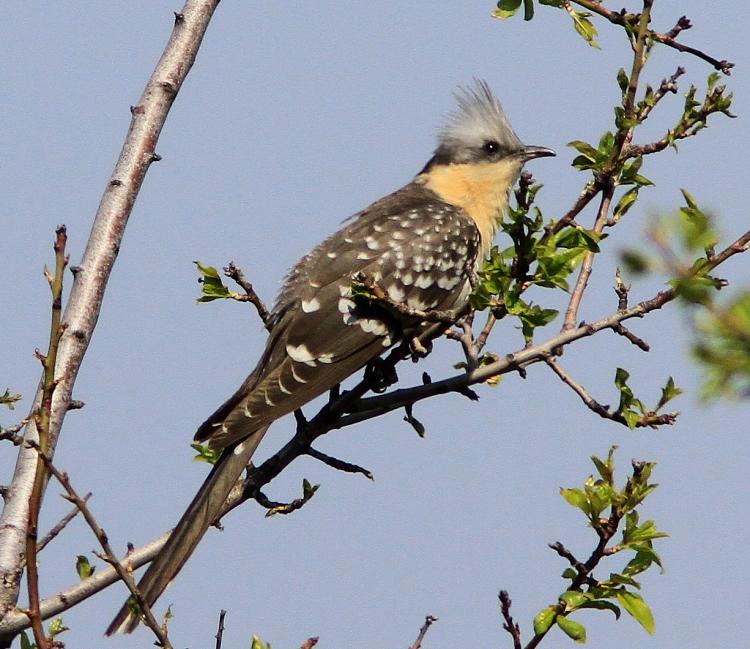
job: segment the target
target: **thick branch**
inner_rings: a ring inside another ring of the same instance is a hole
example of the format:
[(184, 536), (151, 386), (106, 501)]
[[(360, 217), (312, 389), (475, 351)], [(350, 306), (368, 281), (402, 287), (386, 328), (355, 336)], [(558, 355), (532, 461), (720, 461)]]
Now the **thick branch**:
[[(177, 17), (171, 37), (137, 105), (133, 107), (131, 123), (118, 160), (102, 197), (82, 260), (76, 270), (73, 288), (62, 319), (67, 328), (61, 340), (55, 373), (58, 383), (52, 400), (49, 433), (46, 451), (52, 459), (65, 415), (68, 410), (75, 380), (98, 319), (107, 282), (119, 250), (126, 225), (147, 170), (156, 157), (155, 147), (172, 103), (193, 63), (210, 19), (219, 0), (187, 0), (182, 11)], [(23, 555), (27, 527), (29, 500), (38, 459), (35, 451), (23, 445), (20, 449), (14, 474), (0, 521), (0, 579), (5, 586), (0, 591), (0, 617), (9, 612), (16, 604), (20, 579), (19, 565)], [(35, 442), (40, 439), (33, 417), (25, 428), (25, 439)], [(32, 404), (32, 413), (40, 406), (41, 394), (39, 390)]]

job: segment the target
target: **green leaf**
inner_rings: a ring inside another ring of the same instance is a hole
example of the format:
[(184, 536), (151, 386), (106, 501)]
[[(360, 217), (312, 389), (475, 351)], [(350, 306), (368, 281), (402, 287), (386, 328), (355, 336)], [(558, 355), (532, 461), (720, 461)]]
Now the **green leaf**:
[(624, 590), (617, 592), (617, 599), (620, 604), (649, 634), (653, 634), (655, 629), (654, 619), (651, 610), (640, 595)]
[(36, 644), (32, 643), (29, 638), (26, 632), (22, 631), (20, 635), (20, 649), (36, 649)]
[(79, 577), (82, 581), (90, 577), (95, 572), (95, 566), (90, 565), (88, 558), (84, 555), (78, 555), (76, 562), (76, 570)]
[(593, 162), (596, 158), (596, 149), (590, 144), (584, 141), (580, 140), (575, 140), (568, 142), (566, 146), (573, 148), (581, 154), (588, 158)]
[(581, 609), (589, 609), (608, 610), (612, 611), (617, 619), (619, 619), (621, 614), (620, 608), (610, 601), (603, 599), (598, 599), (596, 600), (589, 601), (578, 607)]
[(669, 536), (665, 533), (657, 531), (655, 522), (652, 520), (646, 520), (643, 524), (636, 528), (625, 532), (623, 539), (624, 544), (625, 543), (648, 541), (658, 538), (663, 538)]
[(601, 137), (598, 144), (597, 155), (597, 161), (604, 161), (609, 159), (613, 153), (615, 141), (615, 137), (613, 133), (607, 130)]
[(597, 49), (601, 49), (595, 39), (598, 33), (594, 25), (588, 18), (591, 14), (585, 12), (571, 11), (570, 14), (573, 21), (576, 32), (592, 47)]
[(230, 298), (230, 292), (223, 283), (217, 270), (211, 266), (204, 266), (198, 261), (194, 261), (201, 276), (198, 281), (201, 283), (201, 296), (196, 300), (199, 302), (209, 302), (218, 299)]
[(623, 265), (630, 274), (637, 275), (641, 275), (649, 270), (652, 265), (650, 259), (641, 253), (634, 250), (627, 250), (622, 252), (620, 258)]
[(253, 634), (250, 649), (271, 649), (271, 645), (263, 642), (257, 635)]
[(214, 465), (218, 460), (222, 452), (221, 450), (212, 450), (206, 445), (195, 442), (190, 444), (190, 447), (197, 452), (192, 461), (205, 462)]
[(620, 68), (617, 74), (617, 82), (620, 89), (623, 95), (626, 93), (629, 85), (629, 79), (624, 69)]
[(591, 507), (586, 495), (582, 490), (575, 488), (560, 488), (560, 493), (567, 503), (579, 509), (587, 515), (591, 513)]
[(562, 578), (567, 579), (574, 579), (578, 576), (578, 572), (571, 567), (569, 567), (565, 569), (561, 575)]
[(4, 394), (0, 395), (0, 405), (4, 405), (10, 410), (14, 410), (14, 403), (22, 398), (22, 394), (11, 394), (9, 389), (7, 387)]
[(617, 221), (628, 212), (637, 199), (640, 188), (638, 185), (630, 189), (621, 196), (616, 205), (613, 211), (613, 219)]
[(303, 479), (303, 500), (309, 500), (313, 496), (318, 489), (320, 485), (312, 485), (307, 479)]
[(564, 616), (557, 616), (556, 621), (559, 628), (567, 635), (577, 643), (586, 643), (586, 631), (584, 626)]
[(534, 618), (533, 623), (534, 633), (537, 635), (541, 635), (547, 632), (554, 622), (557, 615), (557, 607), (549, 606), (540, 611)]
[(56, 617), (49, 623), (48, 628), (48, 635), (53, 639), (58, 635), (70, 629), (68, 627), (64, 626), (63, 622), (62, 617)]
[(497, 18), (504, 19), (512, 17), (518, 10), (521, 4), (521, 0), (500, 0), (497, 2), (497, 6), (492, 15)]
[(670, 376), (666, 384), (661, 391), (662, 392), (661, 397), (657, 405), (655, 410), (658, 411), (666, 405), (670, 401), (684, 392), (675, 385), (673, 378)]
[(580, 591), (566, 591), (559, 596), (560, 601), (565, 604), (566, 612), (572, 611), (582, 606), (586, 602), (592, 599), (592, 596)]

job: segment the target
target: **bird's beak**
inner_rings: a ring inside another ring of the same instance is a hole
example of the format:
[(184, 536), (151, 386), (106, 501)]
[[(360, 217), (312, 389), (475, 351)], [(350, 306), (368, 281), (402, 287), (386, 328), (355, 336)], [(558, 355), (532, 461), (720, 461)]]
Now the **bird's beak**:
[(521, 158), (525, 161), (537, 158), (543, 157), (556, 156), (555, 151), (549, 148), (541, 146), (529, 145), (523, 147), (520, 152)]

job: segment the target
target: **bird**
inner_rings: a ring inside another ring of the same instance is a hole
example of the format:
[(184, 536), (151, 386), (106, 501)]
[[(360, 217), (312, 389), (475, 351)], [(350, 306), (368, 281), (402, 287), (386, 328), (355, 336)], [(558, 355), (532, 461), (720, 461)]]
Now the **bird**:
[[(486, 82), (478, 80), (455, 91), (456, 107), (437, 132), (437, 146), (427, 163), (407, 185), (376, 201), (343, 223), (343, 227), (303, 256), (288, 272), (270, 314), (268, 340), (258, 363), (239, 388), (197, 429), (194, 440), (222, 453), (162, 549), (141, 578), (137, 589), (150, 607), (182, 567), (214, 520), (271, 423), (333, 388), (407, 336), (418, 335), (428, 322), (396, 314), (383, 306), (362, 304), (353, 293), (354, 278), (365, 276), (391, 300), (416, 313), (459, 308), (468, 298), (474, 276), (489, 252), (512, 189), (527, 161), (556, 154), (548, 147), (524, 145), (511, 126), (502, 107)], [(105, 633), (132, 632), (140, 622), (137, 608), (126, 601)]]

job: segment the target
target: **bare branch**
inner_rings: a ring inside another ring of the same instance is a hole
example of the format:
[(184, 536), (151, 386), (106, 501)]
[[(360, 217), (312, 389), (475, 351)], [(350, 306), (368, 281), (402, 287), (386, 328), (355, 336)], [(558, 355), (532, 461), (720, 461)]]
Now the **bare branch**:
[(110, 545), (107, 535), (94, 517), (85, 500), (78, 495), (70, 482), (68, 475), (55, 467), (50, 459), (35, 442), (27, 442), (37, 452), (47, 471), (56, 478), (67, 493), (67, 498), (78, 508), (103, 549), (104, 553), (101, 557), (114, 568), (119, 578), (124, 581), (136, 603), (146, 625), (152, 630), (158, 641), (158, 645), (165, 649), (172, 649), (164, 627), (156, 621), (147, 603), (140, 594), (131, 572), (126, 569), (115, 555)]
[(227, 611), (221, 608), (220, 612), (217, 632), (215, 636), (216, 642), (215, 649), (221, 649), (224, 629), (224, 621)]
[(252, 285), (247, 279), (242, 270), (236, 266), (234, 262), (230, 262), (227, 266), (223, 268), (224, 274), (238, 284), (245, 292), (245, 296), (236, 296), (235, 299), (242, 301), (247, 301), (253, 304), (266, 329), (271, 331), (271, 316), (265, 304), (255, 291)]
[[(77, 269), (72, 291), (62, 319), (67, 328), (61, 340), (55, 373), (57, 384), (51, 406), (49, 438), (45, 450), (49, 457), (53, 457), (57, 441), (70, 401), (76, 377), (97, 322), (107, 282), (118, 253), (127, 222), (147, 170), (155, 158), (155, 147), (170, 108), (193, 63), (210, 19), (219, 0), (187, 0), (163, 54), (132, 113), (131, 123), (117, 163), (105, 190), (95, 218), (83, 258)], [(0, 520), (0, 579), (5, 586), (0, 591), (0, 616), (9, 613), (16, 604), (20, 580), (19, 559), (23, 554), (29, 516), (29, 503), (38, 459), (34, 450), (22, 445), (10, 489)], [(33, 442), (40, 441), (36, 423), (32, 418), (26, 427), (25, 438)], [(43, 395), (38, 391), (30, 410), (36, 412)]]
[[(71, 511), (66, 514), (39, 542), (37, 546), (37, 552), (41, 552), (62, 530), (75, 518), (80, 511), (78, 507), (74, 507)], [(90, 491), (82, 498), (83, 502), (87, 502), (92, 495)]]
[[(586, 391), (584, 387), (574, 380), (555, 360), (548, 358), (546, 362), (556, 375), (578, 395), (587, 407), (601, 417), (621, 424), (627, 426), (627, 422), (623, 416), (615, 412), (611, 411), (609, 406), (601, 404), (597, 401)], [(650, 427), (673, 424), (676, 420), (677, 415), (674, 413), (669, 413), (660, 415), (653, 413), (642, 416), (635, 424), (635, 427)]]
[(311, 447), (307, 449), (306, 454), (337, 470), (350, 473), (356, 473), (361, 474), (371, 480), (375, 480), (373, 474), (368, 470), (358, 465), (344, 461), (321, 452)]
[[(596, 253), (592, 251), (587, 251), (584, 257), (578, 277), (567, 306), (563, 326), (563, 330), (568, 330), (574, 328), (583, 295), (593, 268), (594, 257)], [(614, 186), (610, 185), (602, 194), (600, 205), (594, 225), (593, 231), (599, 234), (602, 232), (607, 220), (608, 211), (614, 191)]]
[(422, 643), (427, 632), (432, 624), (438, 620), (435, 616), (427, 615), (424, 622), (414, 643), (410, 647), (410, 649), (421, 649)]
[[(689, 25), (689, 21), (684, 15), (673, 28), (666, 33), (660, 33), (649, 29), (648, 34), (649, 38), (683, 53), (687, 53), (697, 57), (707, 62), (728, 76), (735, 64), (725, 60), (719, 60), (698, 49), (682, 44), (676, 40), (676, 36), (683, 30), (689, 28), (684, 26), (679, 28), (680, 23)], [(605, 18), (610, 22), (617, 25), (624, 26), (628, 23), (633, 24), (638, 18), (638, 14), (625, 14), (608, 9), (600, 0), (572, 0), (570, 1), (589, 10)]]
[(501, 590), (499, 594), (499, 599), (501, 608), (501, 612), (504, 620), (503, 628), (512, 636), (514, 649), (522, 649), (522, 645), (520, 627), (514, 620), (510, 612), (511, 604), (511, 600), (507, 591)]

